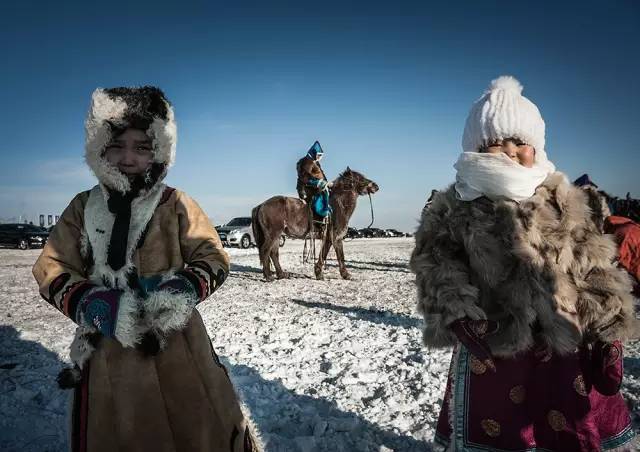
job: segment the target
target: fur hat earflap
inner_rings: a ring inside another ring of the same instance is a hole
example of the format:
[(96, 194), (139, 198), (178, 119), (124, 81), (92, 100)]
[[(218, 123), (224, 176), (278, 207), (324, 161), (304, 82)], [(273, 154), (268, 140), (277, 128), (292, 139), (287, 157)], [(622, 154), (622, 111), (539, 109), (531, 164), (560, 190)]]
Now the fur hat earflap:
[(159, 88), (149, 86), (137, 87), (98, 88), (92, 93), (91, 104), (85, 124), (86, 137), (85, 144), (85, 157), (89, 166), (101, 183), (114, 190), (125, 193), (131, 189), (131, 185), (127, 177), (105, 159), (103, 155), (106, 147), (115, 135), (127, 128), (136, 128), (144, 131), (152, 141), (153, 151), (152, 175), (156, 184), (165, 177), (168, 169), (173, 163), (175, 159), (177, 136), (177, 130), (172, 106)]

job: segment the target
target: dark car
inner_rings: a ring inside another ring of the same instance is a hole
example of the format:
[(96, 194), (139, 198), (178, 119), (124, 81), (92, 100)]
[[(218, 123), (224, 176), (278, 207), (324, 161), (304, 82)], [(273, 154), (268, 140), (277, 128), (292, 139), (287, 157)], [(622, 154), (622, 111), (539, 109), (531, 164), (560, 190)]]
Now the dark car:
[(0, 224), (0, 244), (5, 245), (16, 246), (20, 249), (25, 250), (31, 247), (43, 247), (48, 238), (49, 233), (45, 228), (38, 226), (27, 224)]
[(362, 238), (363, 236), (362, 232), (357, 229), (349, 226), (346, 234), (346, 238), (354, 239), (357, 238)]
[(374, 227), (370, 228), (365, 228), (360, 231), (362, 233), (364, 237), (369, 238), (373, 238), (384, 237), (386, 236), (385, 231), (382, 230), (378, 228), (372, 228)]

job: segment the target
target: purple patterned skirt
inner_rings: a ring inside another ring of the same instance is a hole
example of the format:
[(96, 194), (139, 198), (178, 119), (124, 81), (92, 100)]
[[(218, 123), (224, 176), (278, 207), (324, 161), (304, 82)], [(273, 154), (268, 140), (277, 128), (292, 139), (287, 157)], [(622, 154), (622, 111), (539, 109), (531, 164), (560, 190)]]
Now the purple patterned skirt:
[(464, 346), (458, 345), (454, 351), (443, 404), (437, 426), (435, 441), (436, 449), (441, 448), (458, 451), (571, 451), (634, 450), (636, 441), (628, 410), (620, 393), (610, 396), (604, 396), (586, 384), (581, 370), (579, 353), (566, 356), (553, 355), (542, 358), (537, 357), (532, 350), (508, 359), (495, 359), (496, 374), (470, 354)]

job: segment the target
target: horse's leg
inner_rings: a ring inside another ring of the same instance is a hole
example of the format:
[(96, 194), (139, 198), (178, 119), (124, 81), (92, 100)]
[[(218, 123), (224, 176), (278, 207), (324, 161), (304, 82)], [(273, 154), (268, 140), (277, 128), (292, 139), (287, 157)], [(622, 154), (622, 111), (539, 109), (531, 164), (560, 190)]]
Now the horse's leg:
[(274, 280), (271, 270), (271, 249), (273, 245), (273, 241), (271, 244), (269, 238), (266, 238), (264, 243), (263, 243), (261, 248), (263, 273), (266, 281), (270, 282)]
[(336, 256), (338, 261), (339, 269), (342, 278), (348, 280), (352, 278), (346, 267), (345, 263), (343, 245), (343, 239), (336, 239), (334, 244), (333, 244), (336, 251)]
[(279, 279), (285, 279), (289, 277), (287, 273), (282, 270), (279, 260), (279, 241), (276, 240), (271, 252), (271, 258), (274, 264), (276, 273), (276, 277)]
[(323, 239), (323, 244), (322, 249), (314, 268), (315, 272), (315, 275), (318, 280), (323, 280), (323, 268), (329, 252), (332, 245), (330, 237), (326, 236), (324, 240)]

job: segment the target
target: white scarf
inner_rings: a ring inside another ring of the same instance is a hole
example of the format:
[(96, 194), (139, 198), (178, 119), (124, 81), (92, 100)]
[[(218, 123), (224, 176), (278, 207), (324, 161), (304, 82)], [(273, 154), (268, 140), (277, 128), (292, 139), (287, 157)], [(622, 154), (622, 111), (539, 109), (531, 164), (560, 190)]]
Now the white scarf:
[(455, 188), (458, 198), (464, 201), (471, 201), (484, 195), (493, 200), (507, 198), (518, 202), (529, 198), (534, 194), (536, 189), (549, 175), (555, 171), (555, 166), (549, 161), (545, 159), (540, 162), (536, 162), (532, 168), (525, 167), (512, 160), (504, 153), (495, 154), (475, 152), (463, 152), (454, 166), (457, 171)]

